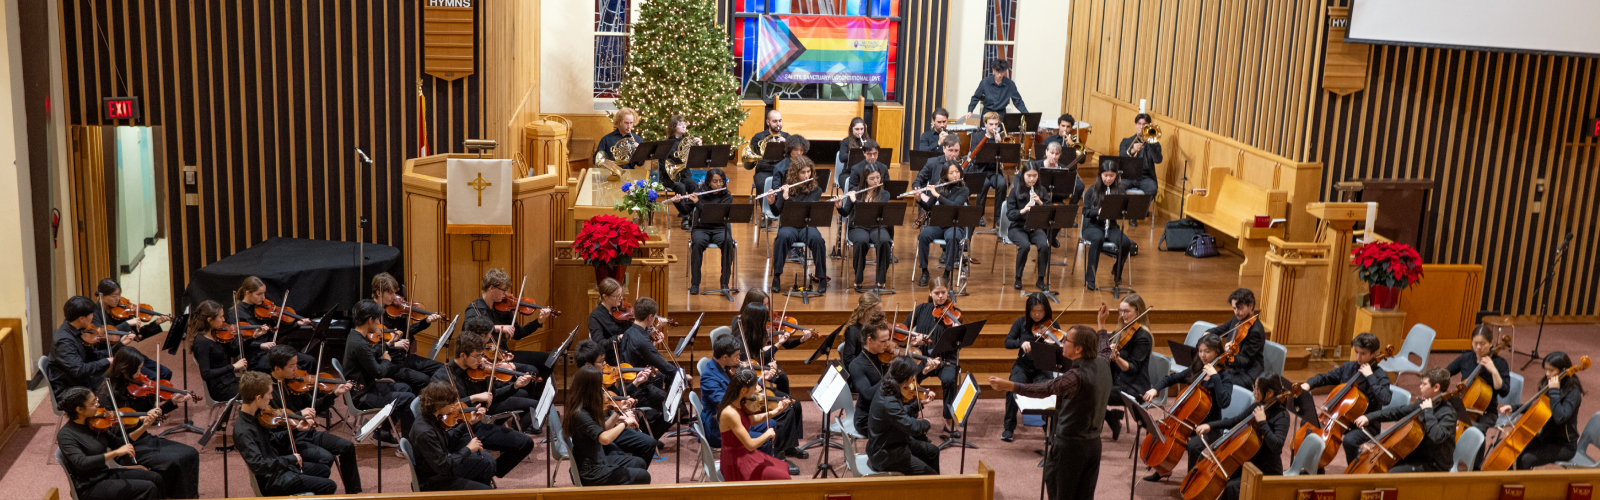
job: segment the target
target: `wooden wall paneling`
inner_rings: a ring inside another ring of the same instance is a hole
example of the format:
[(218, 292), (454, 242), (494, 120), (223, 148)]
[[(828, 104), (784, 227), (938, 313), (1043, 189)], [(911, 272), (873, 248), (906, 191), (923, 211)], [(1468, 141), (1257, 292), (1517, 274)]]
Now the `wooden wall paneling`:
[(24, 338), (26, 334), (19, 318), (0, 318), (0, 364), (0, 401), (0, 445), (6, 444), (20, 429), (31, 425), (26, 386), (31, 371), (26, 370), (35, 363), (28, 360)]
[(1436, 350), (1466, 350), (1471, 348), (1471, 334), (1476, 321), (1478, 298), (1482, 294), (1483, 265), (1426, 264), (1423, 270), (1426, 280), (1401, 291), (1399, 309), (1406, 314), (1402, 331), (1407, 332), (1416, 324), (1424, 324), (1434, 328), (1437, 333), (1432, 347)]
[(107, 165), (115, 159), (114, 140), (108, 141), (105, 136), (113, 129), (97, 126), (69, 126), (73, 150), (69, 159), (71, 207), (69, 226), (76, 236), (74, 249), (76, 276), (74, 295), (93, 296), (99, 280), (114, 275), (109, 204), (105, 200), (110, 199), (114, 166)]

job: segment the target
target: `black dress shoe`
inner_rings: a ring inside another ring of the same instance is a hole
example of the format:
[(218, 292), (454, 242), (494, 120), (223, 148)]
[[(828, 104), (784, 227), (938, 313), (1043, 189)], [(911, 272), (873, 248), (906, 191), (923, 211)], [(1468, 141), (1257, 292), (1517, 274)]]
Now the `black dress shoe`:
[(1097, 287), (1095, 283), (1091, 281), (1087, 281), (1089, 282), (1085, 282), (1085, 287), (1087, 291), (1097, 291)]
[(1014, 289), (1019, 290), (1021, 290), (1023, 286), (1022, 285), (1022, 280), (1019, 275), (1015, 280), (1014, 285)]
[(1041, 277), (1036, 280), (1035, 287), (1042, 291), (1049, 291), (1049, 284), (1045, 277)]
[(684, 231), (690, 231), (692, 228), (690, 222), (688, 218), (683, 218), (681, 226)]
[(691, 286), (689, 289), (689, 293), (692, 295), (698, 295), (700, 294), (698, 286)]
[(773, 282), (770, 287), (770, 292), (774, 294), (782, 293), (781, 283), (777, 282)]
[(789, 474), (792, 476), (798, 476), (800, 473), (800, 469), (796, 464), (791, 461), (785, 460), (788, 466), (789, 470)]
[(1060, 248), (1060, 240), (1056, 238), (1052, 238), (1050, 241), (1050, 244), (1052, 248)]
[(788, 449), (786, 452), (787, 456), (803, 460), (808, 459), (810, 456), (808, 452), (803, 449), (797, 447)]
[(916, 286), (923, 287), (928, 286), (929, 281), (928, 274), (927, 270), (923, 269)]
[(826, 293), (828, 288), (828, 284), (826, 281), (822, 281), (816, 283), (813, 287), (817, 293)]
[(1144, 481), (1151, 482), (1158, 482), (1165, 478), (1158, 473), (1153, 473), (1149, 475), (1142, 478)]
[(1014, 432), (1009, 430), (1005, 430), (1001, 436), (1001, 440), (1005, 442), (1014, 442)]

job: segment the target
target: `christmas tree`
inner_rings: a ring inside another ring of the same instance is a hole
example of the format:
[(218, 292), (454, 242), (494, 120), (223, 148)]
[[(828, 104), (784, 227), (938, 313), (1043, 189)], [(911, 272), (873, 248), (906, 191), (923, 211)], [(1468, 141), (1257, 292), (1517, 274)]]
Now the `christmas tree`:
[(642, 0), (639, 18), (634, 24), (617, 102), (618, 107), (631, 107), (648, 119), (636, 130), (647, 142), (667, 138), (666, 121), (671, 115), (681, 115), (690, 123), (690, 135), (702, 138), (704, 144), (735, 144), (738, 125), (747, 114), (739, 105), (737, 79), (731, 72), (732, 59), (725, 30), (714, 21), (716, 9), (711, 0)]

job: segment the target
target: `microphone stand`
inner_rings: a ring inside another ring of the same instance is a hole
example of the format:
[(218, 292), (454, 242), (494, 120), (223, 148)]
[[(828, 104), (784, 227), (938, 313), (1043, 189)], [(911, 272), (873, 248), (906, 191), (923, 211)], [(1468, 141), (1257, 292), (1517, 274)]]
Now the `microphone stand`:
[[(363, 205), (360, 199), (361, 192), (358, 188), (357, 193), (357, 211), (356, 211), (358, 226), (357, 236), (358, 240), (358, 256), (357, 260), (358, 268), (357, 282), (355, 288), (358, 298), (365, 282), (364, 265), (364, 249), (365, 233), (367, 222)], [(372, 163), (371, 159), (364, 154), (358, 146), (355, 150), (359, 158), (355, 174), (357, 186), (361, 185), (363, 169), (359, 166), (363, 162), (370, 167)]]
[(1541, 295), (1540, 322), (1534, 349), (1529, 353), (1512, 352), (1527, 355), (1531, 358), (1522, 366), (1523, 370), (1535, 362), (1543, 360), (1539, 350), (1542, 340), (1542, 335), (1545, 324), (1550, 290), (1547, 286), (1555, 274), (1559, 270), (1565, 256), (1565, 252), (1574, 234), (1569, 232), (1558, 250), (1553, 262), (1547, 264), (1547, 271), (1536, 290), (1535, 295)]

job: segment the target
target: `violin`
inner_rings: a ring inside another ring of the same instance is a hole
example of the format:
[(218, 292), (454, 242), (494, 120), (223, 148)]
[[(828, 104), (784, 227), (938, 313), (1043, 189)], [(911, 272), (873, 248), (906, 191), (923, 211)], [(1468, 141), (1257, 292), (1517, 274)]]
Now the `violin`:
[(388, 316), (392, 318), (408, 317), (413, 321), (424, 321), (430, 316), (434, 314), (433, 312), (423, 309), (421, 302), (412, 302), (406, 301), (403, 297), (396, 295), (395, 299), (397, 303), (390, 304), (385, 306), (385, 311)]
[(163, 379), (158, 381), (152, 379), (140, 372), (134, 377), (134, 381), (127, 386), (128, 392), (134, 397), (149, 397), (159, 395), (159, 399), (165, 401), (171, 400), (174, 396), (179, 394), (188, 395), (192, 393), (178, 389), (168, 380)]
[(768, 326), (769, 329), (774, 331), (778, 334), (791, 334), (808, 329), (798, 325), (798, 319), (791, 316), (781, 316), (781, 313), (777, 311), (772, 311), (770, 320)]
[(304, 422), (306, 419), (301, 415), (283, 409), (271, 408), (265, 408), (260, 411), (257, 416), (258, 423), (267, 428), (272, 429), (283, 427), (291, 421), (297, 421), (296, 428), (300, 426), (299, 422)]
[(261, 325), (250, 325), (246, 323), (240, 323), (236, 325), (228, 325), (222, 328), (215, 329), (211, 332), (219, 341), (225, 342), (232, 341), (236, 335), (242, 335), (244, 339), (251, 339), (261, 334), (266, 327)]
[(82, 341), (88, 346), (94, 346), (108, 340), (113, 343), (120, 342), (125, 333), (107, 326), (95, 326), (84, 329), (79, 332)]
[(114, 422), (120, 420), (120, 424), (126, 427), (139, 426), (141, 417), (147, 416), (147, 412), (136, 412), (129, 408), (123, 407), (115, 411), (117, 418), (113, 418), (112, 412), (103, 407), (97, 409), (95, 414), (87, 419), (86, 423), (92, 430), (99, 431), (105, 431), (111, 428)]
[(481, 358), (480, 364), (480, 368), (466, 370), (468, 379), (474, 382), (482, 382), (492, 375), (497, 380), (501, 382), (511, 382), (514, 378), (526, 375), (533, 375), (535, 382), (540, 378), (536, 375), (530, 374), (515, 370), (515, 365), (510, 362), (490, 363), (488, 358)]
[(890, 363), (896, 358), (903, 355), (907, 355), (916, 360), (926, 360), (930, 358), (921, 354), (911, 353), (907, 354), (900, 346), (895, 346), (877, 355), (878, 360), (886, 365)]
[[(1342, 442), (1345, 433), (1354, 426), (1354, 421), (1365, 414), (1369, 403), (1367, 398), (1356, 386), (1356, 382), (1361, 375), (1358, 371), (1343, 383), (1335, 387), (1324, 405), (1318, 408), (1318, 413), (1323, 422), (1306, 422), (1296, 431), (1295, 440), (1291, 445), (1291, 452), (1295, 454), (1307, 434), (1317, 434), (1327, 442), (1335, 443)], [(1332, 461), (1339, 451), (1339, 446), (1326, 447), (1319, 460), (1318, 468), (1324, 468)], [(1372, 366), (1394, 355), (1395, 349), (1394, 345), (1389, 345), (1376, 354), (1371, 364)]]
[(475, 410), (469, 410), (464, 403), (458, 401), (439, 409), (437, 415), (446, 428), (452, 428), (463, 423), (474, 424), (478, 423), (481, 419), (480, 414)]
[[(1420, 417), (1424, 409), (1419, 408), (1411, 412), (1379, 435), (1372, 438), (1371, 446), (1361, 452), (1353, 462), (1347, 467), (1346, 474), (1371, 474), (1388, 472), (1398, 461), (1403, 459), (1416, 449), (1425, 438), (1426, 432)], [(1466, 384), (1457, 384), (1453, 390), (1430, 398), (1435, 406), (1447, 401), (1466, 389)]]
[(133, 307), (130, 300), (125, 297), (121, 297), (118, 304), (109, 308), (108, 311), (109, 315), (119, 321), (127, 321), (137, 315), (141, 322), (147, 322), (151, 321), (156, 317), (165, 316), (165, 314), (154, 312), (149, 304), (138, 304), (137, 308)]
[(618, 322), (632, 322), (634, 319), (632, 304), (628, 302), (623, 302), (616, 306), (611, 308), (611, 313), (614, 320)]
[(337, 386), (347, 382), (326, 372), (313, 375), (302, 369), (297, 369), (297, 374), (293, 377), (284, 381), (289, 392), (299, 395), (307, 393), (315, 387), (318, 392), (325, 392), (331, 394)]
[(375, 344), (393, 341), (399, 330), (387, 328), (380, 328), (368, 333), (363, 333), (364, 338), (371, 344)]
[(961, 313), (960, 309), (956, 307), (953, 301), (947, 301), (943, 306), (935, 306), (932, 311), (932, 316), (936, 319), (940, 321), (948, 327), (955, 327), (961, 324)]
[(654, 367), (634, 367), (627, 363), (621, 363), (617, 368), (606, 363), (602, 369), (603, 384), (608, 386), (617, 384), (619, 375), (622, 381), (632, 382), (641, 374), (648, 374), (654, 372)]
[(1208, 459), (1198, 461), (1186, 476), (1180, 488), (1185, 500), (1212, 500), (1220, 497), (1230, 477), (1247, 461), (1254, 457), (1261, 447), (1261, 437), (1255, 431), (1255, 418), (1249, 415), (1259, 406), (1269, 406), (1276, 403), (1282, 403), (1299, 395), (1302, 389), (1296, 384), (1291, 390), (1266, 401), (1254, 403), (1245, 410), (1246, 418), (1228, 430), (1215, 442), (1204, 451)]
[(1057, 345), (1061, 345), (1066, 335), (1065, 331), (1050, 323), (1040, 323), (1033, 328), (1033, 332), (1040, 340)]
[[(1477, 365), (1472, 372), (1462, 378), (1463, 383), (1471, 385), (1461, 394), (1464, 408), (1471, 418), (1458, 423), (1458, 430), (1463, 430), (1468, 426), (1467, 421), (1474, 420), (1486, 412), (1496, 399), (1492, 385), (1478, 376), (1484, 369), (1482, 365)], [(1499, 351), (1510, 348), (1510, 336), (1503, 336), (1499, 341), (1490, 347), (1487, 357), (1492, 359)], [(1509, 377), (1505, 373), (1501, 377)]]
[[(1548, 395), (1549, 385), (1544, 383), (1545, 387), (1537, 394), (1511, 415), (1516, 417), (1516, 423), (1505, 431), (1499, 443), (1485, 455), (1481, 471), (1508, 471), (1526, 447), (1544, 426), (1551, 416), (1552, 411)], [(1557, 378), (1564, 378), (1574, 376), (1579, 372), (1586, 370), (1592, 365), (1589, 356), (1582, 356), (1578, 364), (1563, 371)]]
[(906, 343), (912, 338), (919, 336), (921, 335), (909, 329), (907, 325), (900, 323), (895, 323), (891, 325), (892, 338), (895, 343), (900, 344)]
[(559, 316), (561, 312), (550, 307), (540, 306), (531, 300), (525, 299), (519, 299), (508, 294), (500, 301), (493, 304), (494, 309), (500, 312), (509, 313), (515, 309), (519, 314), (526, 315), (532, 315), (541, 310), (549, 310), (552, 316)]
[(307, 319), (303, 316), (297, 315), (294, 309), (290, 307), (277, 305), (269, 299), (263, 298), (263, 302), (253, 306), (254, 314), (257, 319), (264, 321), (273, 320), (294, 322)]
[[(1158, 439), (1156, 434), (1146, 435), (1141, 442), (1139, 451), (1142, 461), (1149, 467), (1155, 469), (1161, 476), (1170, 476), (1173, 469), (1187, 451), (1187, 443), (1195, 428), (1204, 422), (1214, 402), (1212, 395), (1200, 382), (1203, 372), (1196, 372), (1196, 378), (1178, 398), (1159, 424), (1160, 434), (1165, 440)], [(1232, 344), (1225, 353), (1210, 362), (1206, 366), (1214, 366), (1229, 355), (1237, 353), (1239, 348), (1238, 344)]]

